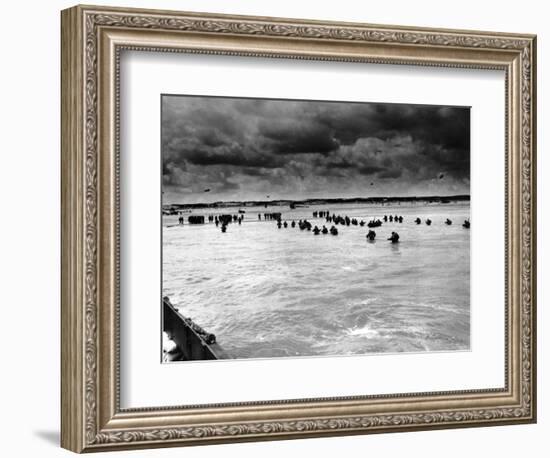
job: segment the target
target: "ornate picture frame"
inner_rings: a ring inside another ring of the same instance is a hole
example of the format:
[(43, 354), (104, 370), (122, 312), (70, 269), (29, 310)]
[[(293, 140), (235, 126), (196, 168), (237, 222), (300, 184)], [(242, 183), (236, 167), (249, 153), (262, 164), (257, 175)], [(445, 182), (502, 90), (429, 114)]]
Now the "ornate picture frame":
[[(62, 11), (62, 186), (62, 280), (61, 329), (62, 393), (61, 446), (76, 452), (81, 452), (354, 434), (525, 423), (536, 422), (536, 36), (528, 35), (344, 23), (86, 6), (78, 6)], [(505, 388), (448, 392), (411, 393), (376, 396), (349, 396), (245, 403), (135, 409), (120, 409), (119, 301), (119, 216), (118, 179), (120, 54), (123, 50), (316, 60), (497, 70), (505, 71), (506, 134), (505, 304)]]

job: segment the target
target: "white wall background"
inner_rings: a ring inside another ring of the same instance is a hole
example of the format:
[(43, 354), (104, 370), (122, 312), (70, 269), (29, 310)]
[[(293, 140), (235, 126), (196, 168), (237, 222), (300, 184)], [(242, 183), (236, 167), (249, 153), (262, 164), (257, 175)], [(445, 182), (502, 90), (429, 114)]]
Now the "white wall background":
[[(3, 4), (0, 31), (2, 65), (0, 91), (0, 196), (1, 202), (0, 247), (1, 367), (0, 390), (1, 455), (6, 456), (68, 456), (69, 452), (58, 448), (59, 424), (59, 142), (59, 10), (73, 5), (68, 1), (50, 0), (46, 2), (32, 1)], [(507, 0), (446, 2), (412, 1), (361, 2), (350, 0), (332, 2), (284, 0), (258, 2), (251, 0), (192, 0), (170, 1), (114, 0), (110, 2), (95, 0), (97, 4), (319, 19), (532, 33), (538, 34), (538, 94), (539, 158), (538, 162), (539, 288), (539, 424), (531, 425), (286, 441), (118, 453), (134, 457), (171, 456), (203, 457), (310, 456), (328, 457), (333, 455), (432, 457), (444, 455), (450, 457), (490, 455), (499, 457), (546, 456), (550, 426), (547, 387), (548, 359), (547, 352), (550, 315), (544, 307), (549, 292), (543, 278), (548, 278), (548, 241), (543, 238), (544, 229), (550, 224), (548, 208), (543, 208), (550, 189), (542, 178), (550, 172), (550, 162), (545, 152), (548, 146), (544, 130), (550, 110), (550, 96), (544, 84), (550, 74), (546, 44), (550, 39), (548, 20), (550, 16), (544, 2), (534, 0), (512, 1)]]

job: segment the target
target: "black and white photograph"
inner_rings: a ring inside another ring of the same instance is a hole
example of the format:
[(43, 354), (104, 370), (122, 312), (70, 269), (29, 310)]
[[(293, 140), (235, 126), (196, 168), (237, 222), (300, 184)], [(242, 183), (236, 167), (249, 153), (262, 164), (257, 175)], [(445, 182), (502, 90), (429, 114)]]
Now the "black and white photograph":
[(162, 362), (197, 360), (335, 356), (406, 353), (469, 351), (470, 343), (470, 107), (332, 101), (243, 98), (169, 94), (161, 95), (162, 220)]

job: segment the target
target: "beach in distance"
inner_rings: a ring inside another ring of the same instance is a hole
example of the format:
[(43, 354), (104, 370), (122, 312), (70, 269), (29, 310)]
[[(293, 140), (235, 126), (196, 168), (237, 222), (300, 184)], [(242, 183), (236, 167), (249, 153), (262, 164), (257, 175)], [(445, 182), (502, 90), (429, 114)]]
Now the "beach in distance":
[[(211, 333), (231, 358), (299, 357), (409, 352), (470, 350), (470, 230), (461, 225), (470, 218), (470, 197), (460, 196), (451, 200), (444, 198), (420, 200), (414, 199), (371, 201), (337, 199), (291, 205), (287, 202), (264, 204), (223, 203), (182, 207), (163, 206), (163, 293), (180, 312)], [(314, 227), (330, 229), (334, 224), (319, 216), (320, 211), (364, 221), (365, 225), (337, 225), (338, 235), (299, 229), (297, 222), (307, 220)], [(210, 219), (228, 214), (235, 215), (241, 220), (228, 223), (225, 232)], [(383, 221), (381, 226), (372, 228), (377, 234), (373, 241), (367, 240), (368, 222), (376, 219)], [(189, 216), (205, 216), (205, 224), (189, 224)], [(281, 213), (280, 221), (265, 219), (265, 213)], [(393, 231), (399, 233), (399, 244), (387, 241)], [(390, 215), (402, 216), (402, 222), (382, 220)]]

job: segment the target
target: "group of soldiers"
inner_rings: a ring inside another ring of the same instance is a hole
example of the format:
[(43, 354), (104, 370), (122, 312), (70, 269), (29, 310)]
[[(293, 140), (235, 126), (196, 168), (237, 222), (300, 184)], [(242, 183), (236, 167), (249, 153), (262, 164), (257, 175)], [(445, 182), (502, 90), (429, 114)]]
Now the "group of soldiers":
[[(390, 222), (403, 223), (403, 216), (399, 215), (384, 215), (382, 219), (377, 218), (367, 222), (346, 216), (332, 214), (328, 211), (316, 211), (312, 213), (314, 218), (325, 218), (327, 223), (332, 223), (330, 229), (323, 224), (321, 228), (317, 225), (313, 226), (307, 219), (297, 221), (283, 222), (281, 213), (263, 213), (263, 220), (275, 220), (279, 229), (283, 227), (286, 228), (290, 225), (293, 229), (297, 225), (302, 230), (312, 231), (314, 235), (327, 234), (338, 235), (337, 224), (348, 226), (353, 225), (362, 227), (366, 224), (370, 229), (366, 235), (367, 241), (374, 241), (376, 237), (376, 233), (372, 228), (378, 227), (382, 226), (383, 222)], [(240, 225), (244, 219), (244, 214), (235, 215), (227, 214), (220, 215), (208, 215), (208, 221), (215, 223), (217, 228), (221, 223), (221, 231), (225, 233), (229, 223), (234, 222)], [(204, 224), (204, 216), (190, 216), (188, 221), (192, 224)], [(399, 234), (393, 231), (388, 239), (393, 243), (399, 242)], [(470, 229), (470, 221), (468, 219), (463, 222), (462, 227)], [(418, 226), (423, 222), (419, 217), (418, 216), (414, 221)], [(443, 224), (447, 225), (452, 225), (452, 221), (448, 217)], [(424, 221), (429, 227), (432, 223), (432, 220), (428, 218)], [(178, 220), (180, 224), (184, 224), (184, 219), (181, 215)], [(258, 220), (262, 221), (262, 214), (258, 214)], [(192, 220), (194, 217), (198, 221)]]
[[(463, 221), (462, 227), (467, 229), (470, 228), (470, 223), (469, 219), (467, 219)], [(447, 225), (451, 225), (454, 223), (448, 217), (443, 224)], [(425, 224), (429, 226), (432, 224), (432, 220), (428, 217), (425, 221)], [(421, 225), (422, 221), (421, 219), (417, 217), (414, 221), (417, 225)]]
[[(297, 224), (294, 220), (290, 224), (291, 229), (298, 225), (299, 229), (302, 230), (312, 231), (314, 235), (325, 234), (338, 235), (338, 230), (333, 224), (329, 230), (324, 224), (321, 229), (317, 225), (313, 226), (307, 219), (302, 220), (300, 219)], [(282, 222), (280, 218), (277, 222), (277, 226), (280, 230), (282, 227), (286, 228), (290, 225), (286, 221)]]

